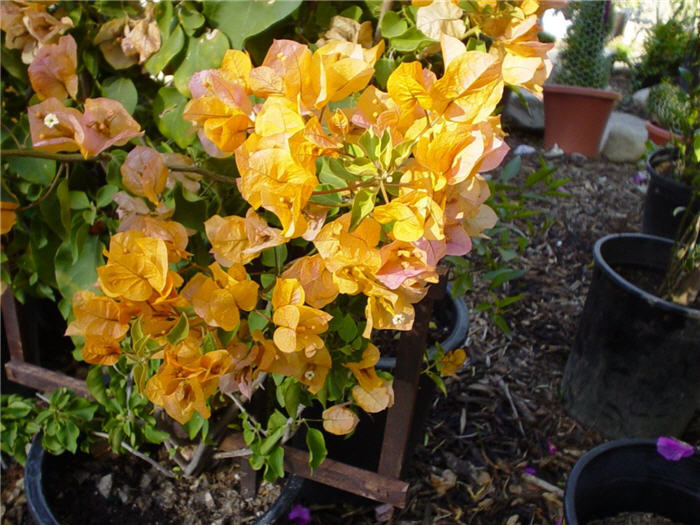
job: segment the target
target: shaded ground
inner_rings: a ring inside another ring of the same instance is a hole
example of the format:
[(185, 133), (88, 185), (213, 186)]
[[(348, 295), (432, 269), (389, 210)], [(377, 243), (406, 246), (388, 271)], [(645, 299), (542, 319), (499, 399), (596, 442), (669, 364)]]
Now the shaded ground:
[[(562, 515), (562, 490), (573, 464), (584, 452), (604, 440), (596, 432), (585, 429), (567, 416), (560, 402), (560, 380), (590, 281), (593, 242), (607, 233), (639, 230), (643, 192), (633, 180), (638, 167), (634, 164), (614, 164), (601, 159), (589, 160), (564, 155), (547, 161), (558, 168), (557, 177), (570, 179), (561, 189), (571, 196), (538, 203), (545, 216), (555, 220), (547, 231), (532, 238), (521, 265), (529, 271), (513, 285), (512, 293), (525, 293), (527, 298), (513, 305), (507, 318), (513, 333), (508, 337), (474, 309), (486, 291), (483, 284), (466, 297), (472, 315), (467, 345), (469, 360), (456, 379), (448, 380), (448, 397), (436, 399), (429, 415), (423, 444), (419, 446), (405, 478), (411, 483), (408, 508), (394, 511), (392, 524), (453, 524), (504, 525), (556, 524)], [(333, 505), (310, 505), (315, 524), (377, 523), (376, 506), (338, 495)], [(20, 472), (3, 473), (3, 523), (22, 523), (20, 516), (24, 511)], [(540, 137), (514, 133), (509, 140), (511, 146), (530, 144), (541, 150)], [(537, 155), (525, 156), (519, 177), (523, 177), (540, 166)], [(697, 423), (684, 438), (697, 442)]]

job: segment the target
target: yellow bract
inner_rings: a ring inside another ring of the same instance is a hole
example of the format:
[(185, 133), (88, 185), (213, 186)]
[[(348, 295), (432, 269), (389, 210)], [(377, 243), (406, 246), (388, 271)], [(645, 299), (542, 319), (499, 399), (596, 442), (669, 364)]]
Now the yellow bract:
[(323, 424), (323, 428), (327, 431), (333, 434), (340, 435), (348, 434), (353, 431), (359, 422), (359, 419), (355, 413), (347, 407), (340, 405), (335, 405), (323, 411), (322, 416)]
[(130, 231), (113, 235), (109, 247), (107, 264), (97, 269), (100, 287), (107, 296), (114, 297), (120, 297), (134, 301), (144, 301), (148, 299), (154, 294), (160, 294), (166, 289), (168, 269), (168, 255), (166, 246), (162, 240), (149, 237), (140, 232)]

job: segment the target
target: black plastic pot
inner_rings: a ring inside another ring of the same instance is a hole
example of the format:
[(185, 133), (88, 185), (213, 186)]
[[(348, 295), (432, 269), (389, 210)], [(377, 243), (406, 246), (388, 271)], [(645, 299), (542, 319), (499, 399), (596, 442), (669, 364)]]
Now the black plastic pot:
[[(673, 161), (677, 156), (676, 150), (672, 148), (664, 148), (653, 152), (647, 159), (646, 165), (650, 178), (644, 204), (642, 223), (642, 233), (674, 239), (677, 235), (683, 215), (683, 210), (677, 210), (680, 208), (685, 209), (691, 201), (693, 192), (690, 186), (661, 175), (655, 170), (661, 163)], [(700, 198), (696, 198), (692, 208), (694, 212), (700, 211)]]
[[(43, 485), (43, 474), (45, 451), (41, 445), (41, 437), (37, 436), (33, 441), (26, 459), (24, 475), (24, 486), (28, 509), (32, 518), (37, 525), (59, 525), (47, 503)], [(281, 489), (281, 493), (278, 498), (257, 521), (251, 523), (257, 525), (272, 525), (285, 515), (296, 500), (303, 486), (304, 480), (298, 476), (288, 475)]]
[(592, 280), (573, 347), (568, 359), (563, 378), (563, 402), (570, 414), (583, 423), (596, 429), (609, 438), (632, 437), (655, 437), (659, 435), (681, 435), (700, 404), (700, 311), (665, 301), (637, 287), (620, 276), (617, 269), (625, 267), (661, 272), (665, 270), (672, 243), (667, 239), (640, 234), (613, 234), (598, 240), (594, 248), (595, 265)]
[(581, 457), (575, 465), (567, 481), (564, 499), (564, 517), (567, 525), (583, 525), (592, 520), (614, 516), (623, 512), (651, 512), (688, 525), (697, 524), (700, 516), (700, 454), (696, 452), (693, 456), (676, 461), (668, 461), (657, 452), (654, 439), (622, 439), (598, 446)]
[[(435, 302), (433, 309), (433, 317), (439, 323), (450, 328), (449, 334), (440, 344), (445, 352), (454, 350), (464, 343), (468, 332), (469, 324), (469, 311), (462, 297), (454, 298), (451, 297), (451, 285), (448, 284), (446, 296)], [(381, 357), (377, 365), (378, 368), (389, 370), (394, 369), (396, 362), (396, 358), (392, 357)], [(432, 355), (436, 352), (436, 347), (430, 347), (427, 352)]]

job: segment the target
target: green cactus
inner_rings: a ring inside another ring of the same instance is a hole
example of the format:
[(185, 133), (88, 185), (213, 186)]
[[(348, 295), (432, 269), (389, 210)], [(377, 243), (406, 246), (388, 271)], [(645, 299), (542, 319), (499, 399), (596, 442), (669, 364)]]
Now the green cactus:
[(680, 131), (684, 116), (688, 113), (687, 101), (682, 90), (678, 86), (673, 85), (668, 79), (650, 88), (647, 104), (647, 109), (652, 120), (666, 129), (674, 131)]
[(567, 32), (566, 41), (567, 45), (561, 55), (561, 70), (556, 76), (555, 81), (560, 84), (564, 84), (602, 89), (606, 87), (609, 81), (612, 64), (611, 58), (605, 55), (605, 44), (610, 33), (612, 16), (610, 0), (580, 0), (569, 3), (569, 13), (572, 23)]

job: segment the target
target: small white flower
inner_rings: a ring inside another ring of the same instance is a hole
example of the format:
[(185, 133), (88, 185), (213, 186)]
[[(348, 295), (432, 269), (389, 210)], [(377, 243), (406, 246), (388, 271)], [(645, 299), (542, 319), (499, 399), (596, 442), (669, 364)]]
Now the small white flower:
[(394, 324), (398, 324), (404, 321), (405, 319), (405, 315), (403, 314), (395, 314), (392, 319), (392, 321)]
[(312, 381), (314, 379), (315, 375), (315, 373), (311, 370), (307, 370), (304, 374), (304, 378), (308, 381)]
[(52, 128), (58, 124), (59, 124), (59, 120), (55, 113), (48, 113), (45, 117), (43, 122), (46, 127), (51, 128)]

